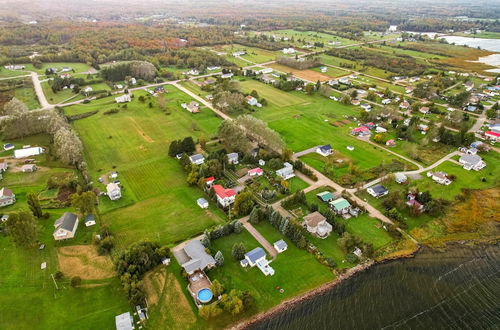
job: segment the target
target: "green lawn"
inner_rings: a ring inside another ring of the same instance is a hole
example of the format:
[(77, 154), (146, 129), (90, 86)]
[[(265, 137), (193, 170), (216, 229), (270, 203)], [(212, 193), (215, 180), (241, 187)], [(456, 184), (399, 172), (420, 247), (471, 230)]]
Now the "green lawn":
[[(96, 115), (72, 122), (83, 142), (85, 150), (85, 158), (94, 181), (113, 170), (118, 171), (123, 190), (121, 200), (111, 201), (106, 197), (101, 198), (100, 208), (103, 222), (110, 225), (111, 229), (116, 232), (118, 244), (121, 248), (138, 240), (151, 239), (166, 244), (172, 244), (201, 233), (206, 228), (224, 221), (225, 215), (213, 205), (206, 211), (199, 208), (196, 204), (196, 199), (204, 195), (197, 187), (189, 187), (186, 182), (186, 176), (177, 160), (167, 157), (168, 146), (171, 141), (189, 136), (210, 138), (216, 131), (220, 121), (213, 112), (203, 107), (200, 114), (192, 114), (181, 108), (179, 104), (193, 100), (188, 96), (172, 86), (166, 86), (167, 93), (159, 96), (166, 98), (169, 114), (162, 112), (156, 105), (156, 98), (146, 96), (146, 102), (142, 103), (138, 100), (140, 95), (146, 95), (143, 91), (134, 91), (134, 100), (115, 114), (105, 115), (104, 111), (118, 106), (108, 98), (64, 109), (68, 113), (74, 114), (100, 110)], [(96, 184), (100, 189), (105, 190), (104, 185)], [(148, 107), (149, 102), (153, 102), (153, 108)]]
[(285, 92), (273, 87), (273, 86), (264, 84), (255, 80), (245, 80), (240, 83), (244, 92), (249, 93), (253, 90), (257, 90), (260, 98), (261, 97), (266, 99), (268, 103), (270, 103), (278, 107), (285, 107), (289, 106), (298, 105), (306, 102), (304, 98), (296, 94)]
[[(315, 42), (324, 43), (324, 48), (337, 47), (341, 45), (347, 45), (356, 43), (357, 41), (340, 37), (332, 34), (313, 31), (299, 31), (291, 29), (285, 30), (277, 30), (262, 32), (268, 36), (274, 35), (278, 40), (282, 38), (286, 38), (290, 39), (282, 42), (292, 45), (298, 48), (302, 48), (305, 44), (314, 44)], [(331, 45), (327, 44), (331, 41), (337, 42), (341, 43), (337, 45)], [(321, 48), (315, 47), (307, 50), (319, 50), (323, 48)]]
[[(275, 275), (266, 277), (257, 267), (246, 269), (241, 267), (238, 260), (234, 260), (231, 255), (231, 247), (238, 242), (244, 242), (247, 251), (259, 246), (258, 242), (245, 230), (239, 234), (233, 234), (212, 242), (211, 251), (214, 253), (220, 249), (226, 259), (223, 267), (214, 269), (208, 272), (209, 278), (219, 280), (226, 288), (242, 290), (249, 290), (254, 298), (259, 311), (264, 311), (284, 300), (305, 292), (335, 278), (326, 266), (322, 265), (309, 253), (294, 246), (288, 239), (283, 236), (266, 221), (256, 225), (257, 230), (272, 244), (279, 239), (284, 239), (288, 245), (288, 249), (282, 253), (270, 264), (275, 269)], [(284, 289), (284, 293), (280, 293), (275, 287), (280, 287)]]

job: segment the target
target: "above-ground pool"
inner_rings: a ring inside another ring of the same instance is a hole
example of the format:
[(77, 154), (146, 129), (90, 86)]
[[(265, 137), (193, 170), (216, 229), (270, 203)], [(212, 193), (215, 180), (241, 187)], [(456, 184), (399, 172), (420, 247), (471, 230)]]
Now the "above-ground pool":
[(207, 303), (211, 301), (213, 297), (213, 295), (210, 289), (206, 288), (199, 290), (197, 296), (198, 300), (202, 303)]

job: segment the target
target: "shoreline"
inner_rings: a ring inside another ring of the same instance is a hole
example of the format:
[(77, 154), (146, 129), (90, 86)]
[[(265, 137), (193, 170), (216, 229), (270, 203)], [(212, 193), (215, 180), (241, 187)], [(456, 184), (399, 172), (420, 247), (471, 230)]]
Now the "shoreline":
[(389, 258), (378, 260), (370, 260), (364, 263), (348, 269), (333, 280), (307, 292), (284, 301), (268, 310), (257, 314), (249, 318), (227, 328), (228, 329), (240, 330), (247, 329), (254, 324), (273, 316), (298, 305), (303, 302), (311, 299), (330, 290), (344, 281), (362, 272), (367, 270), (376, 265), (395, 260), (414, 257), (416, 253), (420, 252), (421, 247), (420, 246), (412, 252), (408, 254), (399, 256), (395, 258)]

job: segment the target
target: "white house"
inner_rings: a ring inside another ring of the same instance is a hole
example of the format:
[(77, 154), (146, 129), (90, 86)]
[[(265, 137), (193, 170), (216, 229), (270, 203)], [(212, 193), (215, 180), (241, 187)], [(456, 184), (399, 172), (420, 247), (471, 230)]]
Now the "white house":
[(230, 164), (238, 164), (239, 162), (239, 157), (238, 153), (235, 152), (227, 154), (228, 162)]
[(462, 164), (464, 169), (469, 170), (473, 170), (478, 171), (486, 167), (486, 164), (479, 155), (473, 154), (464, 154), (466, 155), (462, 155), (459, 159), (459, 163)]
[(273, 72), (273, 69), (271, 68), (266, 68), (259, 70), (255, 73), (260, 74), (267, 74)]
[(30, 148), (26, 148), (14, 150), (14, 158), (18, 159), (20, 158), (24, 158), (41, 154), (44, 152), (43, 148), (39, 147), (28, 147)]
[(316, 211), (304, 217), (304, 226), (310, 233), (315, 235), (321, 238), (325, 238), (329, 236), (333, 228), (332, 225), (327, 222), (325, 217), (320, 213)]
[(262, 106), (255, 97), (254, 97), (250, 95), (245, 98), (247, 103), (248, 104), (252, 106), (262, 107)]
[(391, 103), (391, 99), (383, 99), (382, 102), (383, 105), (387, 105)]
[(134, 328), (134, 322), (133, 318), (130, 313), (131, 312), (125, 312), (125, 313), (115, 316), (115, 324), (116, 330), (133, 330)]
[(106, 187), (107, 194), (110, 199), (114, 201), (115, 200), (117, 200), (121, 198), (121, 189), (117, 183), (111, 182)]
[(275, 241), (273, 245), (274, 247), (278, 253), (281, 253), (287, 250), (288, 247), (286, 242), (284, 240)]
[(246, 52), (244, 51), (239, 51), (235, 52), (232, 54), (234, 57), (238, 57), (246, 54)]
[(78, 225), (79, 220), (76, 214), (68, 212), (66, 212), (60, 218), (56, 220), (54, 224), (55, 230), (53, 236), (55, 240), (61, 240), (73, 238), (76, 232)]
[(125, 94), (115, 98), (115, 101), (118, 103), (123, 103), (130, 102), (131, 100), (131, 95), (129, 94)]
[(292, 54), (296, 53), (296, 50), (293, 48), (285, 48), (282, 50), (283, 54)]
[(213, 187), (214, 190), (219, 204), (224, 207), (227, 207), (233, 203), (235, 199), (236, 193), (233, 189), (226, 189), (220, 185), (215, 184)]
[(191, 70), (187, 72), (187, 74), (197, 76), (195, 75), (199, 75), (199, 71), (196, 69), (191, 69)]
[(377, 184), (373, 186), (368, 188), (367, 191), (371, 196), (378, 198), (387, 195), (389, 191), (383, 186), (379, 184)]
[(197, 198), (197, 203), (200, 208), (204, 209), (208, 208), (209, 204), (207, 200), (203, 198), (199, 198), (198, 200)]
[(234, 74), (232, 73), (224, 73), (226, 74), (222, 74), (220, 77), (223, 79), (228, 79), (232, 78)]
[(290, 163), (286, 162), (285, 162), (283, 168), (276, 171), (276, 174), (285, 180), (287, 180), (295, 176), (294, 172), (293, 167)]
[(204, 156), (201, 154), (195, 154), (190, 156), (189, 155), (189, 159), (191, 163), (196, 165), (200, 165), (204, 163)]
[(37, 166), (34, 164), (26, 164), (21, 167), (21, 171), (24, 173), (28, 173), (35, 172), (37, 170)]
[(395, 181), (400, 184), (406, 183), (408, 180), (406, 175), (402, 173), (396, 173), (395, 176)]
[(275, 272), (273, 268), (269, 266), (270, 262), (266, 258), (266, 253), (262, 248), (258, 247), (245, 254), (245, 259), (241, 260), (240, 263), (241, 266), (244, 267), (250, 266), (251, 267), (257, 266), (266, 276), (270, 275), (274, 275)]
[(333, 152), (333, 151), (330, 144), (326, 144), (328, 145), (320, 146), (316, 149), (316, 153), (317, 153), (325, 157), (326, 157), (332, 154)]
[(16, 201), (16, 197), (14, 193), (8, 188), (3, 188), (1, 189), (0, 190), (0, 207), (3, 207), (14, 204)]
[(189, 103), (183, 103), (182, 102), (181, 107), (192, 113), (198, 113), (199, 111), (199, 107), (200, 107), (199, 103), (195, 102), (196, 101), (192, 101)]
[(427, 172), (427, 176), (430, 177), (436, 182), (440, 184), (447, 185), (451, 184), (452, 182), (449, 178), (447, 173), (443, 172)]

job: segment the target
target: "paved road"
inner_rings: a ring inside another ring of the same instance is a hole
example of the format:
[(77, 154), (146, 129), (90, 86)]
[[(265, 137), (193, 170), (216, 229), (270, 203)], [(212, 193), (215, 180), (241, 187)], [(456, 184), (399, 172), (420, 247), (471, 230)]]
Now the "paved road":
[(274, 248), (260, 233), (252, 224), (248, 222), (249, 217), (248, 216), (240, 219), (239, 220), (243, 225), (248, 232), (257, 240), (272, 257), (273, 259), (277, 256), (277, 252)]

